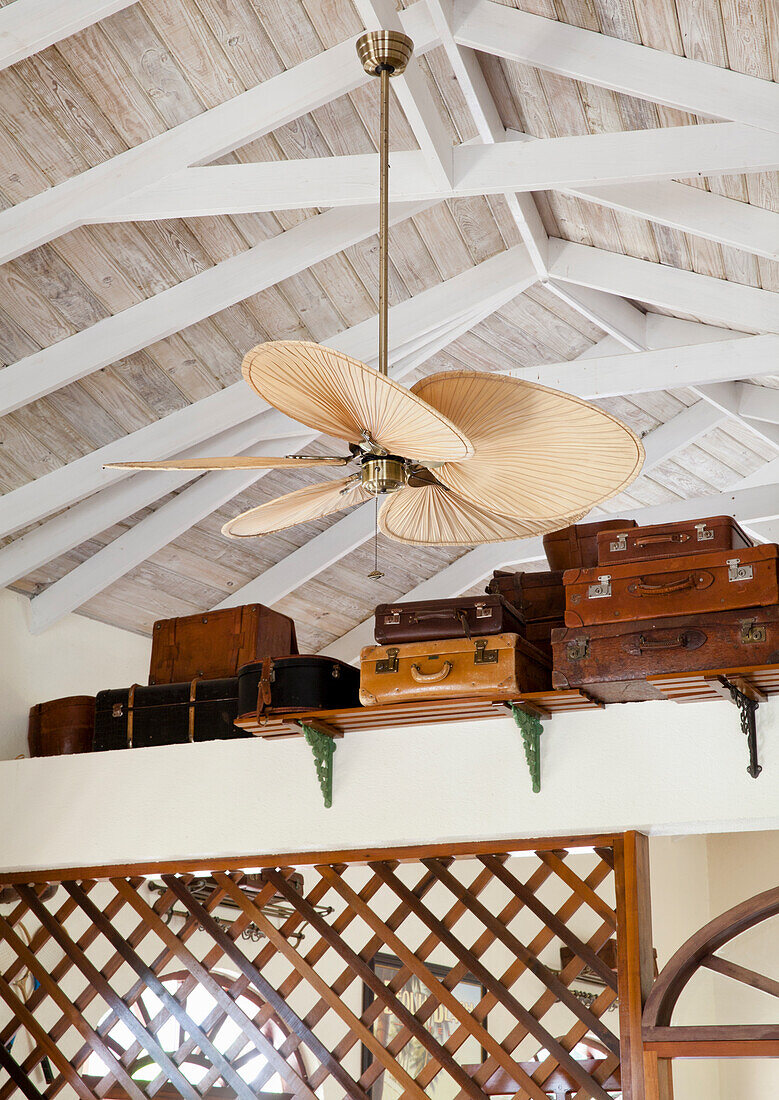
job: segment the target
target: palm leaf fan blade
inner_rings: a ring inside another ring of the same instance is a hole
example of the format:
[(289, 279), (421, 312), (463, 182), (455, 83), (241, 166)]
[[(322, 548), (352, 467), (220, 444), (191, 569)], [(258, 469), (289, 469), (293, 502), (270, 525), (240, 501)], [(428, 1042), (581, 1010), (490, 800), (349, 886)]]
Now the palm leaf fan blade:
[(106, 464), (104, 468), (111, 469), (203, 471), (218, 470), (310, 468), (322, 466), (344, 466), (351, 460), (351, 456), (343, 457), (317, 456), (286, 456), (282, 457), (252, 456), (230, 456), (224, 457), (177, 459), (154, 461), (132, 461)]
[(283, 413), (323, 433), (357, 444), (371, 441), (390, 453), (425, 461), (453, 461), (467, 457), (472, 451), (466, 435), (440, 412), (402, 386), (363, 363), (336, 350), (308, 341), (275, 341), (259, 345), (245, 355), (242, 368), (244, 379), (261, 397)]
[(396, 541), (416, 545), (474, 545), (491, 542), (515, 540), (536, 536), (558, 529), (582, 518), (582, 514), (558, 517), (548, 521), (523, 521), (493, 513), (477, 506), (441, 485), (431, 485), (413, 489), (405, 488), (388, 499), (379, 512), (379, 527), (383, 534)]
[(373, 498), (362, 487), (356, 478), (345, 478), (332, 481), (319, 482), (282, 496), (243, 513), (226, 523), (222, 529), (223, 534), (235, 538), (254, 537), (269, 534), (300, 524), (312, 521), (349, 508)]
[(457, 371), (434, 374), (418, 382), (412, 390), (462, 428), (472, 443), (474, 454), (466, 461), (448, 462), (435, 470), (437, 478), (462, 497), (490, 511), (527, 520), (542, 520), (585, 512), (626, 488), (639, 474), (645, 453), (641, 442), (629, 428), (607, 412), (575, 396), (503, 375), (474, 371)]

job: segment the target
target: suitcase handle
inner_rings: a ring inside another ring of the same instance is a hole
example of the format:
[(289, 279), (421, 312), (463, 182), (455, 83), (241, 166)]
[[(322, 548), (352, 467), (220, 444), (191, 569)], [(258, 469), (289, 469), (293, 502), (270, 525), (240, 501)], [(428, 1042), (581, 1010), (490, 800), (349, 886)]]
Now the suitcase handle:
[(663, 533), (652, 535), (647, 535), (643, 537), (637, 537), (634, 542), (635, 547), (643, 547), (653, 545), (668, 543), (673, 543), (677, 544), (689, 541), (689, 534), (679, 532), (670, 534)]
[(470, 640), (471, 635), (467, 609), (451, 608), (452, 609), (438, 610), (432, 609), (428, 611), (419, 611), (412, 613), (411, 618), (412, 622), (418, 623), (428, 619), (442, 619), (451, 618), (460, 622), (465, 636)]
[(698, 589), (708, 587), (713, 581), (713, 577), (710, 573), (704, 572), (699, 574), (690, 573), (676, 581), (658, 584), (650, 584), (640, 581), (628, 586), (628, 592), (636, 597), (669, 594), (689, 589)]
[(445, 679), (452, 670), (453, 666), (447, 659), (441, 669), (430, 673), (423, 673), (417, 664), (412, 664), (410, 669), (412, 678), (419, 683), (426, 683), (439, 682)]
[(697, 649), (705, 643), (706, 637), (700, 630), (684, 631), (667, 640), (655, 639), (649, 639), (643, 634), (635, 635), (625, 640), (624, 647), (629, 654), (641, 656), (644, 651), (679, 649)]

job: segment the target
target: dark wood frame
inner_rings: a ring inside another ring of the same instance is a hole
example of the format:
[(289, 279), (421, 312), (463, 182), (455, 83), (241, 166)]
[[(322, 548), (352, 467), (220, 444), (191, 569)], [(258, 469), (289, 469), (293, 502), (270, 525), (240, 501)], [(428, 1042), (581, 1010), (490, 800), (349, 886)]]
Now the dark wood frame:
[[(397, 972), (403, 968), (403, 963), (397, 956), (387, 953), (379, 953), (371, 959), (370, 966), (376, 972), (377, 965), (392, 968)], [(451, 968), (444, 965), (426, 962), (426, 966), (435, 977), (442, 981), (449, 973)], [(363, 983), (362, 1006), (363, 1014), (368, 1009), (375, 998), (374, 993), (367, 985)], [(480, 990), (480, 999), (486, 995), (487, 991), (474, 975), (466, 974), (457, 984), (470, 983)], [(373, 1059), (367, 1048), (361, 1043), (361, 1074), (369, 1067)], [(369, 1094), (372, 1100), (378, 1095), (375, 1091), (377, 1083), (371, 1087)], [(481, 1048), (480, 1062), (484, 1062), (487, 1056), (485, 1049)], [(487, 1017), (482, 1022), (487, 1027)]]

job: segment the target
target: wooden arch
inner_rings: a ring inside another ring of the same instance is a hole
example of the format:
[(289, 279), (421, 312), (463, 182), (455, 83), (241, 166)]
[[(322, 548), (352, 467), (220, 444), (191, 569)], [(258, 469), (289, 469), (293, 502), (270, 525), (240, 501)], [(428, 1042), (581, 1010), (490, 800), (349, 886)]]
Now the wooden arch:
[(754, 896), (735, 906), (708, 923), (685, 942), (668, 962), (655, 982), (645, 1006), (643, 1017), (643, 1033), (645, 1048), (655, 1052), (662, 1058), (689, 1057), (779, 1057), (779, 1024), (694, 1026), (671, 1026), (671, 1019), (679, 997), (694, 974), (703, 966), (779, 998), (779, 981), (717, 956), (715, 952), (747, 930), (779, 914), (779, 886)]

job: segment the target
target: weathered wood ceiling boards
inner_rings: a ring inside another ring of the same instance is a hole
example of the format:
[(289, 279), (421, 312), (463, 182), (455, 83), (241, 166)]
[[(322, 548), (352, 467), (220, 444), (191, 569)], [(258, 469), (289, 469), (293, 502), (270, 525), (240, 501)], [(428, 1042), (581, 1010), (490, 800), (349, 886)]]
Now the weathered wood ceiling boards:
[(372, 606), (424, 588), (425, 598), (479, 586), (491, 569), (523, 560), (541, 565), (540, 541), (434, 549), (381, 542), (382, 579), (372, 582), (372, 505), (254, 541), (228, 542), (219, 529), (238, 513), (340, 471), (306, 470), (150, 473), (103, 471), (104, 462), (206, 455), (342, 453), (336, 440), (283, 428), (240, 380), (241, 357), (266, 340), (314, 339), (370, 361), (377, 344), (376, 142), (379, 88), (361, 70), (353, 42), (365, 28), (401, 26), (416, 42), (416, 61), (393, 87), (390, 360), (407, 386), (440, 370), (508, 371), (594, 400), (642, 435), (648, 458), (642, 476), (604, 508), (653, 520), (733, 510), (754, 533), (768, 538), (776, 524), (779, 438), (779, 94), (779, 20), (770, 0), (516, 0), (417, 0), (397, 13), (389, 0), (75, 0), (0, 0), (0, 356), (0, 582), (32, 596), (33, 629), (43, 629), (71, 610), (145, 634), (154, 620), (236, 602), (268, 602), (297, 619), (301, 649), (350, 657)]

